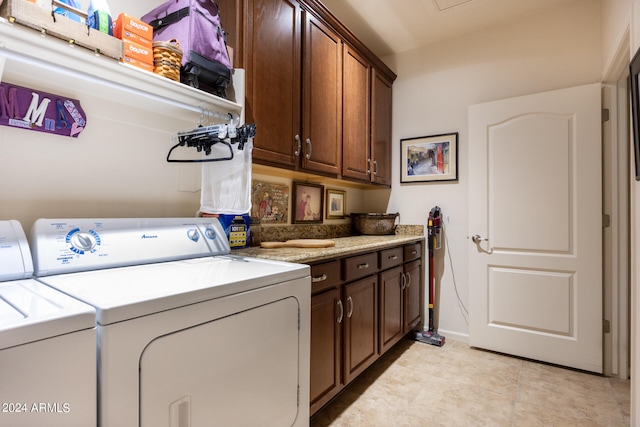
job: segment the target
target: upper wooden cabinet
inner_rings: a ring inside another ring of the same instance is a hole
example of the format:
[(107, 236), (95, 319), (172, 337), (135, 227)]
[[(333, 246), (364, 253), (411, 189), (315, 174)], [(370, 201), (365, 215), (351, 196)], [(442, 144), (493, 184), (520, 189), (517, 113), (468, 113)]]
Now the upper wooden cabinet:
[(254, 142), (253, 159), (255, 163), (375, 184), (390, 185), (391, 129), (391, 85), (396, 75), (364, 45), (317, 0), (218, 0), (224, 25), (229, 33), (227, 40), (234, 49), (234, 67), (246, 68), (246, 121), (257, 123), (257, 133)]
[(376, 70), (366, 59), (351, 48), (346, 47), (344, 58), (343, 121), (343, 177), (387, 186), (391, 186), (391, 157), (392, 81)]
[(363, 181), (369, 181), (371, 169), (370, 143), (371, 139), (370, 130), (371, 116), (370, 112), (371, 88), (371, 64), (353, 48), (346, 46), (344, 52), (344, 62), (343, 113), (343, 143), (342, 147), (343, 157), (343, 166), (342, 173), (345, 178), (351, 178)]
[(305, 26), (304, 39), (303, 88), (303, 124), (298, 147), (296, 151), (302, 159), (302, 168), (308, 171), (325, 173), (337, 176), (341, 171), (342, 120), (342, 41), (336, 33), (308, 12), (303, 12)]
[(392, 126), (392, 81), (382, 74), (374, 69), (373, 72), (371, 98), (372, 111), (371, 136), (372, 141), (371, 146), (371, 157), (372, 167), (370, 175), (371, 182), (387, 186), (391, 186), (391, 160), (392, 154), (391, 150)]
[[(296, 166), (295, 140), (300, 138), (301, 126), (301, 105), (302, 101), (301, 86), (301, 12), (299, 3), (294, 0), (249, 0), (246, 4), (244, 34), (236, 34), (234, 38), (238, 41), (244, 39), (244, 58), (235, 56), (236, 65), (246, 69), (246, 88), (245, 121), (257, 124), (257, 134), (254, 140), (253, 156), (268, 163), (292, 168)], [(237, 65), (238, 61), (244, 61), (244, 65)]]

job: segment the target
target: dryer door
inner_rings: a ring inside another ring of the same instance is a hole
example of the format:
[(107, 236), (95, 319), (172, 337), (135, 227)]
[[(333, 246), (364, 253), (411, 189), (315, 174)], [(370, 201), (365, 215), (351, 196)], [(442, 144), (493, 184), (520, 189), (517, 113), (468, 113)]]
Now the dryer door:
[(140, 360), (140, 427), (235, 426), (292, 426), (298, 414), (299, 331), (298, 326), (299, 307), (297, 299), (289, 297), (223, 318), (157, 338), (147, 346)]

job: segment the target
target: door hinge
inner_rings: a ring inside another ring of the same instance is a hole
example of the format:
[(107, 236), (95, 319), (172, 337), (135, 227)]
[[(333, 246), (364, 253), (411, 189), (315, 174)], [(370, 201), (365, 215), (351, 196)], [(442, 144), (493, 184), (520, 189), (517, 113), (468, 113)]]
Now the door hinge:
[(605, 108), (606, 109), (602, 109), (602, 122), (606, 122), (609, 121), (610, 117), (610, 110)]
[(611, 220), (610, 215), (606, 214), (603, 214), (602, 219), (602, 226), (603, 228), (607, 228), (610, 227), (611, 223)]
[(603, 332), (606, 333), (610, 333), (611, 328), (609, 320), (603, 319)]

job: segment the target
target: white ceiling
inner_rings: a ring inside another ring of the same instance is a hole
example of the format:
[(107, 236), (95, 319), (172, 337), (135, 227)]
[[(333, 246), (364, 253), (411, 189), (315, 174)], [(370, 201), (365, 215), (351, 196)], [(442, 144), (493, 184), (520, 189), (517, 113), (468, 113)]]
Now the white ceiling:
[(409, 50), (448, 39), (457, 37), (490, 27), (566, 3), (573, 0), (321, 0), (361, 41), (380, 57)]

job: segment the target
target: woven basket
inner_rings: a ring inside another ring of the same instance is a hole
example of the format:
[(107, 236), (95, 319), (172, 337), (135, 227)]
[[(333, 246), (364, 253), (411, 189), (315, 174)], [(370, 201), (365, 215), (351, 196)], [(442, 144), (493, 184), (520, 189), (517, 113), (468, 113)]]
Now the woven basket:
[(161, 41), (153, 42), (154, 68), (154, 73), (175, 81), (180, 81), (180, 70), (182, 58), (182, 51), (180, 48), (179, 43), (176, 39), (172, 39), (166, 42)]

